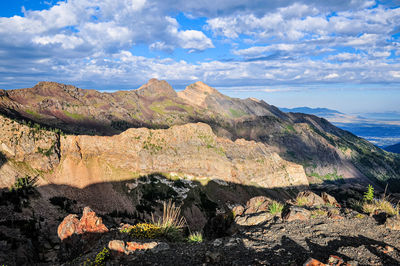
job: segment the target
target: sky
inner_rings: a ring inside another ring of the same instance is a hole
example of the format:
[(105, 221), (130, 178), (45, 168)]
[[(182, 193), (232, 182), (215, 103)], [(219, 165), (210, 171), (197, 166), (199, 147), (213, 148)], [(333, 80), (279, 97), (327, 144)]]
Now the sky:
[(108, 90), (135, 89), (151, 78), (165, 79), (177, 90), (200, 80), (230, 96), (243, 98), (255, 97), (280, 107), (294, 107), (298, 106), (325, 107), (351, 113), (370, 112), (400, 111), (400, 1), (348, 0), (251, 0), (84, 0), (49, 1), (38, 0), (0, 1), (0, 89), (31, 87), (40, 81), (56, 81), (87, 89)]

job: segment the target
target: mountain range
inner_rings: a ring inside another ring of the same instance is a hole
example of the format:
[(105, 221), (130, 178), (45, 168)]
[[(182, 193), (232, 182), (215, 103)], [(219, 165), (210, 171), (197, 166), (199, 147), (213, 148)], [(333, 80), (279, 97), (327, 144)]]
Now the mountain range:
[[(221, 150), (220, 156), (225, 160), (235, 161), (234, 157), (228, 155), (225, 147), (215, 144), (214, 139), (222, 139), (236, 143), (240, 139), (255, 141), (287, 162), (301, 166), (310, 182), (319, 182), (330, 180), (356, 180), (360, 182), (382, 184), (390, 181), (393, 191), (400, 176), (400, 157), (387, 152), (352, 134), (336, 127), (323, 118), (301, 113), (286, 113), (263, 101), (252, 98), (244, 99), (231, 98), (220, 93), (215, 89), (201, 82), (197, 82), (188, 86), (183, 91), (177, 92), (165, 81), (153, 79), (146, 84), (135, 90), (110, 93), (102, 93), (98, 91), (81, 89), (71, 85), (66, 85), (53, 82), (41, 82), (31, 88), (0, 91), (0, 113), (7, 118), (32, 126), (36, 124), (54, 130), (51, 139), (52, 145), (39, 146), (35, 143), (29, 145), (46, 153), (48, 160), (38, 161), (34, 158), (39, 157), (38, 150), (25, 151), (20, 154), (14, 140), (8, 145), (4, 139), (18, 138), (5, 132), (2, 137), (2, 153), (16, 162), (27, 163), (38, 171), (47, 180), (57, 180), (61, 178), (58, 170), (65, 161), (63, 156), (68, 150), (62, 150), (64, 140), (58, 136), (60, 131), (68, 135), (67, 139), (80, 150), (84, 145), (80, 141), (95, 143), (99, 146), (110, 145), (103, 136), (122, 139), (123, 132), (130, 128), (143, 128), (165, 130), (190, 123), (206, 123), (211, 129), (202, 142), (212, 141), (206, 145)], [(150, 169), (136, 167), (131, 168), (127, 167), (128, 171), (172, 171), (172, 167), (155, 166)], [(162, 151), (161, 146), (150, 141), (148, 147), (154, 153)], [(221, 178), (231, 181), (236, 172), (231, 169), (231, 173)], [(93, 155), (97, 149), (100, 157), (105, 148), (94, 148)], [(88, 135), (94, 138), (76, 136), (74, 141), (69, 139), (74, 135)], [(209, 177), (213, 177), (214, 171), (209, 170)], [(193, 156), (194, 163), (201, 156)], [(75, 178), (81, 180), (78, 171)], [(325, 109), (318, 109), (317, 112), (325, 112)], [(238, 167), (233, 164), (233, 169)], [(171, 139), (167, 138), (166, 143)]]

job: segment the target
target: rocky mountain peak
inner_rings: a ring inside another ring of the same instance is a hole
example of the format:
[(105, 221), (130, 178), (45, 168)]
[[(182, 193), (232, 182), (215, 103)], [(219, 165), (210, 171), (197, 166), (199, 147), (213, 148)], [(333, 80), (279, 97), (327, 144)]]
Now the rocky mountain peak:
[(186, 87), (184, 91), (178, 92), (178, 96), (186, 101), (190, 102), (192, 104), (205, 107), (205, 100), (209, 95), (222, 96), (224, 96), (215, 89), (200, 81), (198, 81)]
[(176, 97), (176, 92), (168, 82), (164, 80), (159, 80), (155, 78), (151, 78), (147, 83), (143, 85), (138, 89), (136, 91), (137, 94), (141, 96), (165, 96)]

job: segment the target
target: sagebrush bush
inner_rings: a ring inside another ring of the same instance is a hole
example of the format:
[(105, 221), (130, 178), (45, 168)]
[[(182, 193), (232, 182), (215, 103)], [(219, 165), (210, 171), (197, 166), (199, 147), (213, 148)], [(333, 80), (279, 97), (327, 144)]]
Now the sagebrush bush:
[(269, 206), (268, 208), (269, 212), (273, 215), (280, 213), (281, 213), (284, 207), (284, 205), (276, 201), (272, 201), (272, 202)]
[(191, 242), (196, 242), (198, 243), (203, 242), (203, 237), (201, 232), (193, 232), (195, 233), (191, 233), (188, 237), (188, 241)]
[(296, 198), (296, 205), (299, 206), (305, 206), (309, 205), (309, 201), (307, 197), (300, 196)]
[(153, 239), (161, 236), (162, 235), (162, 231), (160, 227), (154, 224), (148, 223), (140, 223), (138, 224), (137, 224), (121, 230), (120, 232), (129, 234), (130, 236), (134, 238), (145, 239)]

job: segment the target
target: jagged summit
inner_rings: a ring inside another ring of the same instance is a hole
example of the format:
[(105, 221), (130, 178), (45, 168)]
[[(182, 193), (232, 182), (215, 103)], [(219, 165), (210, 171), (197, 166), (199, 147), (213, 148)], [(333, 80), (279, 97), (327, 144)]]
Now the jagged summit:
[(153, 78), (136, 90), (137, 94), (141, 96), (167, 96), (176, 97), (176, 92), (168, 82), (164, 80), (159, 80), (155, 78)]
[(188, 86), (182, 91), (177, 93), (178, 96), (188, 102), (192, 104), (204, 107), (206, 107), (206, 105), (205, 101), (207, 97), (207, 96), (211, 95), (216, 96), (224, 96), (214, 88), (211, 87), (201, 81), (198, 81)]

